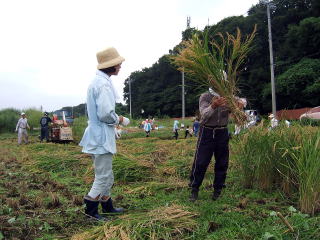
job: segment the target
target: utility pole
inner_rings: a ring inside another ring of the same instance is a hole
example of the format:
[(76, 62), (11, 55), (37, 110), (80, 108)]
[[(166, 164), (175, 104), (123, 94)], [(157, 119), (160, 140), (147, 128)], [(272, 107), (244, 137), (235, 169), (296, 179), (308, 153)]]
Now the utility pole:
[(271, 2), (268, 0), (262, 0), (261, 2), (267, 6), (267, 10), (268, 26), (269, 45), (270, 63), (271, 82), (272, 104), (272, 113), (276, 118), (276, 97), (275, 86), (274, 71), (274, 67), (273, 52), (272, 39), (271, 22), (270, 9), (275, 9), (275, 5)]
[(184, 72), (182, 72), (182, 121), (186, 120), (185, 119), (185, 87), (184, 85), (185, 81), (184, 76)]
[(129, 107), (130, 115), (130, 119), (132, 119), (132, 115), (131, 100), (131, 79), (130, 76), (128, 81), (129, 83)]
[[(182, 71), (182, 121), (186, 120), (185, 119), (185, 84), (184, 71)], [(187, 19), (187, 28), (185, 29), (189, 29), (190, 27), (191, 17), (188, 16)]]

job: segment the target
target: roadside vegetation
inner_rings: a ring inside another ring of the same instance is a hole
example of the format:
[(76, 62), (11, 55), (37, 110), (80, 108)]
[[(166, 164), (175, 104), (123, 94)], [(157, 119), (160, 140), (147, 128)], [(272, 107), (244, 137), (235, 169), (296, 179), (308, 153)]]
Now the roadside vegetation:
[[(231, 139), (231, 157), (226, 189), (220, 199), (212, 201), (210, 197), (212, 193), (213, 170), (211, 164), (200, 192), (199, 200), (195, 203), (189, 202), (188, 178), (196, 143), (195, 137), (185, 139), (182, 130), (177, 141), (172, 139), (172, 118), (156, 122), (160, 126), (164, 126), (158, 131), (153, 131), (150, 138), (146, 138), (143, 130), (134, 127), (139, 121), (133, 123), (131, 128), (125, 128), (126, 132), (118, 142), (118, 153), (114, 159), (115, 184), (112, 195), (116, 206), (126, 207), (125, 215), (107, 217), (112, 221), (105, 223), (88, 221), (83, 213), (82, 198), (90, 187), (93, 179), (93, 173), (91, 157), (81, 153), (81, 148), (76, 144), (68, 144), (38, 143), (37, 132), (31, 132), (31, 143), (17, 147), (15, 134), (0, 134), (0, 239), (167, 239), (320, 239), (319, 190), (318, 186), (319, 158), (319, 130), (315, 127), (294, 126), (288, 129), (283, 127), (270, 132), (264, 127), (256, 127)], [(79, 127), (76, 139), (80, 137), (84, 129)], [(85, 118), (78, 126), (76, 121), (73, 127), (84, 126)]]

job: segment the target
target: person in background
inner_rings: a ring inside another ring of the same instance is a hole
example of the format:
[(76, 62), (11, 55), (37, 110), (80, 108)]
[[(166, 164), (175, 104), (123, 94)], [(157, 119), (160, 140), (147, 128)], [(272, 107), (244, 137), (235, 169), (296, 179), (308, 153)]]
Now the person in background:
[(269, 130), (271, 130), (277, 127), (279, 123), (275, 116), (272, 114), (271, 114), (268, 116), (270, 120), (270, 125)]
[(197, 118), (194, 120), (193, 126), (193, 130), (194, 136), (196, 136), (197, 138), (198, 135), (200, 124)]
[(186, 126), (185, 134), (185, 138), (189, 137), (188, 136), (192, 137), (192, 131), (189, 127), (189, 125)]
[(49, 125), (52, 121), (50, 117), (49, 117), (47, 112), (44, 112), (44, 116), (40, 119), (41, 130), (41, 134), (40, 141), (41, 143), (45, 137), (47, 143), (49, 140)]
[(15, 131), (18, 132), (18, 142), (19, 146), (23, 140), (25, 144), (28, 144), (28, 137), (27, 128), (30, 129), (30, 125), (29, 127), (27, 120), (26, 115), (23, 111), (21, 114), (21, 118), (19, 119), (17, 124), (16, 127)]
[(201, 115), (199, 135), (194, 160), (190, 176), (189, 186), (191, 189), (190, 201), (195, 202), (198, 198), (199, 189), (202, 183), (208, 166), (213, 155), (215, 156), (214, 177), (212, 200), (217, 200), (221, 194), (222, 190), (225, 186), (225, 182), (227, 174), (229, 159), (229, 134), (227, 126), (229, 118), (230, 110), (224, 97), (221, 97), (209, 88), (209, 91), (202, 94), (199, 99), (199, 110)]
[(144, 129), (146, 133), (146, 137), (149, 137), (150, 136), (151, 126), (150, 122), (147, 118), (144, 125)]
[[(247, 100), (244, 98), (240, 98), (238, 102), (238, 105), (239, 109), (243, 110), (247, 105)], [(234, 135), (238, 135), (240, 133), (241, 129), (243, 129), (247, 127), (247, 123), (245, 126), (241, 126), (237, 124), (235, 124), (235, 128)]]
[(115, 111), (116, 102), (120, 102), (121, 98), (117, 92), (112, 81), (111, 76), (115, 76), (119, 73), (122, 63), (125, 59), (121, 57), (115, 48), (111, 47), (97, 53), (98, 64), (96, 74), (87, 91), (87, 110), (89, 120), (82, 139), (79, 145), (83, 147), (82, 152), (92, 155), (94, 163), (94, 170), (95, 176), (94, 181), (90, 190), (84, 198), (85, 208), (86, 215), (97, 220), (106, 220), (98, 212), (98, 207), (100, 202), (103, 213), (120, 213), (124, 211), (123, 208), (114, 208), (111, 196), (111, 191), (114, 181), (114, 177), (112, 167), (112, 160), (113, 156), (116, 152), (116, 143), (115, 128), (118, 124), (125, 125), (129, 124), (129, 119), (122, 116), (118, 116)]
[(174, 121), (173, 129), (174, 135), (174, 137), (177, 141), (179, 134), (178, 135), (179, 126), (179, 121), (177, 120)]
[(291, 124), (290, 121), (286, 120), (285, 119), (285, 123), (287, 127), (288, 128), (289, 128)]

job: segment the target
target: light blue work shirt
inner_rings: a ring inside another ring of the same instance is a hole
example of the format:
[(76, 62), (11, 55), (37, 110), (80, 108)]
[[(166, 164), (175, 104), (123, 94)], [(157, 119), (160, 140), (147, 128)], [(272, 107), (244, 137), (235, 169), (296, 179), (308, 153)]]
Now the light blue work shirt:
[(110, 77), (106, 74), (99, 70), (97, 70), (95, 78), (89, 86), (87, 92), (87, 110), (89, 119), (87, 127), (85, 131), (82, 139), (79, 145), (83, 147), (82, 152), (92, 154), (103, 154), (107, 153), (116, 154), (116, 143), (115, 132), (114, 128), (119, 122), (119, 118), (115, 111), (115, 105), (116, 103), (114, 91)]
[(151, 125), (148, 121), (148, 123), (145, 123), (144, 130), (147, 131), (151, 131)]
[(180, 129), (179, 128), (178, 124), (180, 123), (176, 120), (175, 119), (173, 127), (173, 131)]

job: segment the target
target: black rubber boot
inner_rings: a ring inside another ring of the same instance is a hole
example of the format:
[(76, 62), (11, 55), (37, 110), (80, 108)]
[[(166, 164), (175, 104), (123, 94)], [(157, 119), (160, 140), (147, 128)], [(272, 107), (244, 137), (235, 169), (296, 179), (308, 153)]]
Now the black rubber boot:
[(198, 198), (198, 190), (194, 189), (191, 191), (191, 194), (189, 198), (189, 199), (191, 202), (195, 202)]
[(124, 212), (124, 209), (122, 208), (115, 208), (113, 207), (113, 203), (111, 198), (107, 199), (109, 200), (100, 200), (100, 201), (102, 208), (102, 212), (106, 214), (108, 213), (115, 214), (119, 214)]
[(107, 220), (106, 219), (99, 215), (98, 212), (99, 201), (97, 201), (89, 200), (88, 198), (84, 198), (84, 202), (86, 205), (85, 209), (85, 213), (87, 216), (97, 220), (103, 221)]
[(221, 193), (221, 189), (215, 189), (212, 196), (212, 200), (214, 200), (214, 201), (218, 199), (220, 197)]

